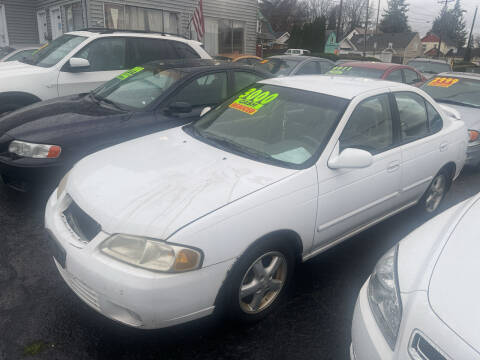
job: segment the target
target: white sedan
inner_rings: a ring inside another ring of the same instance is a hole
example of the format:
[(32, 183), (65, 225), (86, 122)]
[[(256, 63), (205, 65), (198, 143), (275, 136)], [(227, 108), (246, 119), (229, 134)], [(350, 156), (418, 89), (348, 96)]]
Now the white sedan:
[(480, 248), (477, 229), (480, 216), (480, 196), (476, 196), (442, 213), (413, 232), (381, 258), (370, 278), (361, 290), (355, 309), (352, 330), (352, 345), (350, 350), (351, 360), (385, 360), (402, 359), (435, 360), (480, 360), (480, 309), (478, 302), (480, 291), (478, 284), (479, 269), (478, 255)]
[(261, 81), (212, 110), (193, 124), (146, 136), (90, 155), (76, 164), (49, 199), (46, 209), (45, 221), (58, 269), (73, 291), (93, 308), (108, 317), (136, 327), (157, 328), (184, 322), (211, 314), (216, 308), (241, 321), (254, 321), (268, 314), (281, 301), (297, 260), (305, 261), (374, 224), (417, 203), (427, 211), (434, 212), (451, 184), (464, 166), (468, 136), (463, 122), (452, 118), (423, 91), (406, 85), (376, 80), (322, 76), (300, 76)]

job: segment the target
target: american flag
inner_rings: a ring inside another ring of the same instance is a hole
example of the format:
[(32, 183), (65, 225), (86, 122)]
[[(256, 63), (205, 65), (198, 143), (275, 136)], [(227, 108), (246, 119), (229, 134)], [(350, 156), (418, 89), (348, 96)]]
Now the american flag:
[(205, 34), (205, 26), (204, 22), (203, 11), (202, 0), (199, 0), (198, 6), (195, 9), (193, 15), (192, 20), (199, 40), (202, 39)]

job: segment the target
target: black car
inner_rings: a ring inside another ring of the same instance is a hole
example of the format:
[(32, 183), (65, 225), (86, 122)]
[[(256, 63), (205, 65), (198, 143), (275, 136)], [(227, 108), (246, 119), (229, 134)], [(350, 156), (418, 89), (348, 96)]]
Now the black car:
[(77, 161), (83, 157), (104, 148), (127, 140), (188, 123), (199, 118), (202, 110), (206, 107), (213, 107), (250, 84), (270, 76), (270, 74), (246, 65), (199, 59), (193, 60), (153, 62), (124, 73), (90, 93), (64, 97), (37, 103), (6, 115), (0, 118), (0, 176), (4, 183), (17, 190), (25, 191), (36, 185), (56, 185), (60, 177)]
[(270, 72), (274, 76), (312, 75), (319, 74), (324, 74), (334, 66), (334, 62), (324, 58), (309, 56), (283, 55), (276, 56), (272, 56), (262, 61), (254, 67)]

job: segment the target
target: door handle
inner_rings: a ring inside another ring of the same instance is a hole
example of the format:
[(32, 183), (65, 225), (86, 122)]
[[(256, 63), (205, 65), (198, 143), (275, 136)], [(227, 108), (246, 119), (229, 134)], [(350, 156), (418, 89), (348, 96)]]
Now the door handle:
[(440, 147), (439, 145), (440, 152), (443, 152), (447, 150), (448, 149), (448, 145), (450, 145), (446, 142), (441, 144), (440, 143)]
[(400, 167), (400, 162), (398, 161), (394, 161), (392, 162), (388, 165), (387, 170), (388, 172), (392, 172), (397, 171)]

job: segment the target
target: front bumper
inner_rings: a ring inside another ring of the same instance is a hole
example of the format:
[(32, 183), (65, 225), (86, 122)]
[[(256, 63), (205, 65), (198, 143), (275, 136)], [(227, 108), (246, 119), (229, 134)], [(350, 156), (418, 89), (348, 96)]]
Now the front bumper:
[(476, 166), (480, 165), (480, 144), (476, 144), (478, 145), (468, 146), (467, 149), (467, 155), (466, 166), (476, 167)]
[(45, 217), (45, 227), (65, 251), (66, 255), (65, 269), (55, 260), (58, 270), (71, 289), (88, 305), (105, 316), (127, 325), (147, 329), (161, 328), (185, 322), (209, 315), (213, 312), (216, 297), (226, 276), (234, 261), (233, 259), (194, 271), (177, 274), (156, 273), (133, 267), (102, 255), (98, 250), (98, 245), (110, 235), (100, 232), (90, 243), (82, 243), (66, 224), (58, 209), (56, 190), (48, 200)]
[(7, 156), (2, 155), (0, 158), (0, 181), (13, 188), (20, 191), (29, 191), (32, 187), (41, 185), (47, 187), (57, 185), (63, 174), (69, 169), (57, 161), (52, 159), (29, 159), (25, 158), (13, 159)]

